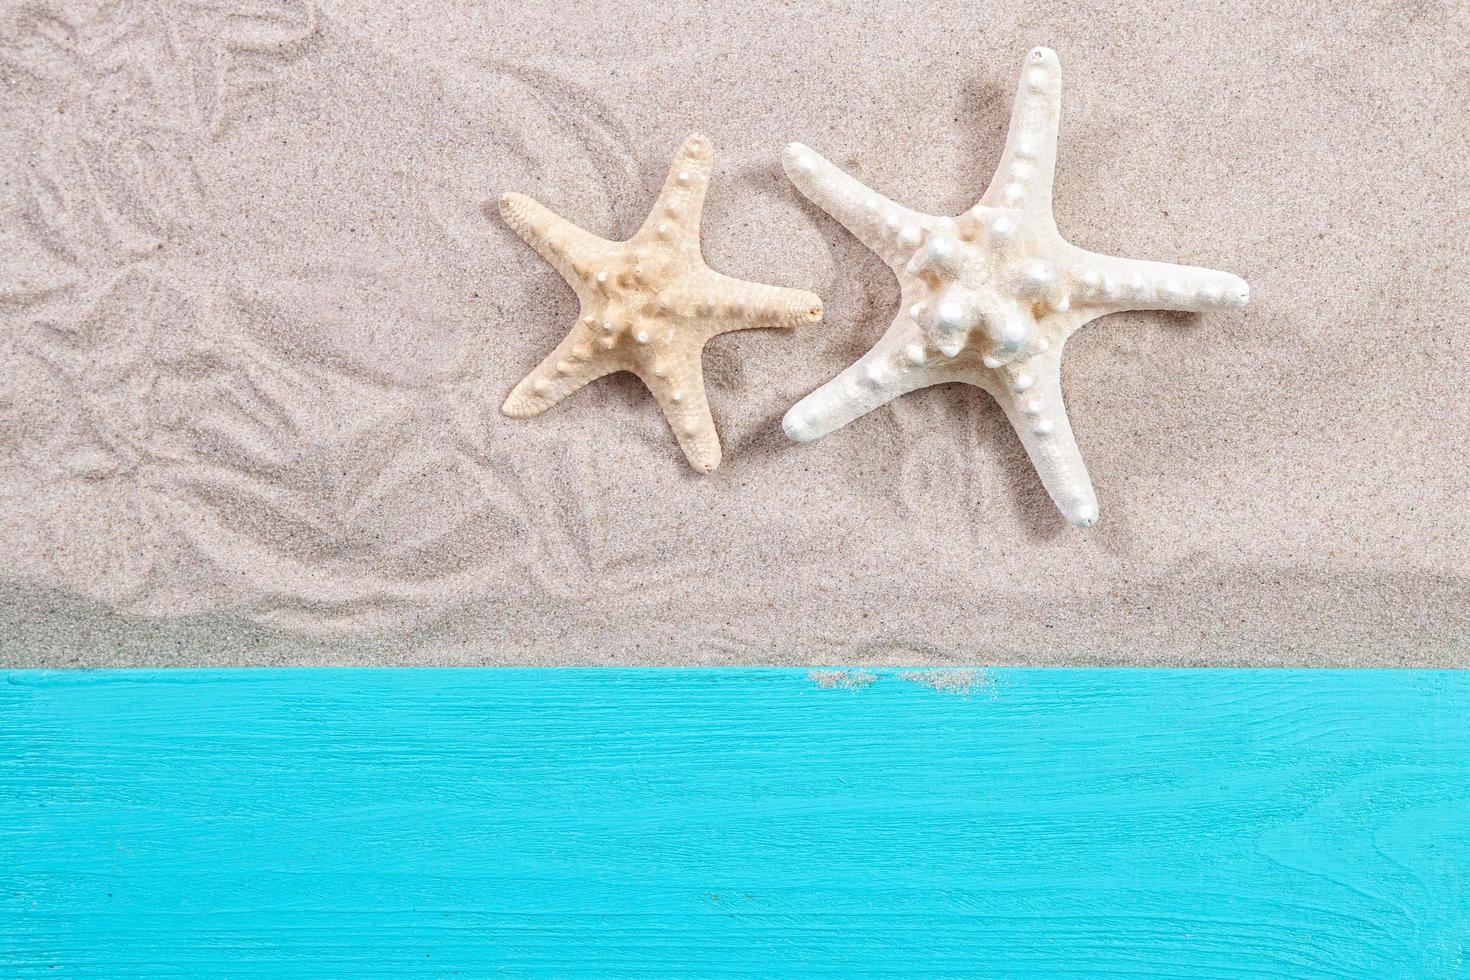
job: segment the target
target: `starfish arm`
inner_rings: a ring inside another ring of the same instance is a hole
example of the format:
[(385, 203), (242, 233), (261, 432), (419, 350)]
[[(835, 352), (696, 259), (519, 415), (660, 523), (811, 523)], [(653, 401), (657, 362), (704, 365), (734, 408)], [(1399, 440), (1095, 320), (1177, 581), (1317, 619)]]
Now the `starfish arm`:
[(615, 244), (585, 231), (533, 199), (522, 194), (508, 193), (500, 198), (500, 211), (506, 223), (580, 293), (586, 289), (586, 278), (593, 266), (613, 248)]
[(647, 368), (637, 371), (662, 411), (690, 465), (699, 473), (708, 474), (719, 466), (723, 454), (706, 392), (702, 369), (702, 346), (692, 346), (688, 348), (672, 351), (660, 366), (659, 373)]
[(868, 248), (897, 271), (906, 265), (923, 238), (923, 232), (931, 229), (935, 219), (897, 204), (867, 187), (803, 144), (791, 143), (783, 152), (783, 165), (788, 176), (802, 193), (846, 228)]
[(700, 223), (705, 199), (712, 172), (712, 145), (706, 137), (696, 134), (685, 139), (671, 165), (662, 189), (650, 213), (634, 239), (658, 238), (673, 241), (697, 255), (700, 250)]
[(1098, 508), (1094, 489), (1074, 437), (1062, 397), (1060, 382), (1060, 349), (1060, 345), (1038, 356), (1019, 368), (1006, 370), (1003, 375), (1004, 385), (991, 390), (1016, 431), (1049, 495), (1068, 521), (1080, 527), (1091, 526), (1098, 518)]
[(1115, 257), (1073, 248), (1069, 266), (1073, 301), (1080, 307), (1092, 310), (1092, 316), (1128, 310), (1159, 309), (1197, 312), (1241, 307), (1249, 300), (1249, 286), (1237, 275), (1206, 268)]
[(952, 374), (930, 364), (938, 355), (927, 345), (919, 327), (901, 313), (877, 344), (857, 361), (792, 407), (783, 417), (782, 426), (788, 437), (797, 442), (810, 442), (829, 434), (862, 416), (913, 390), (958, 379)]
[(543, 412), (594, 380), (623, 368), (614, 361), (596, 356), (598, 350), (589, 333), (578, 326), (543, 361), (512, 390), (502, 406), (502, 413), (512, 417), (529, 417)]
[(736, 330), (759, 328), (791, 328), (820, 321), (823, 309), (821, 298), (807, 291), (752, 282), (724, 275), (705, 267), (690, 272), (658, 295), (655, 303), (683, 321), (701, 323), (705, 337)]
[(1050, 48), (1038, 47), (1028, 52), (1014, 101), (1007, 139), (999, 166), (978, 206), (1016, 208), (1044, 218), (1047, 224), (1052, 224), (1052, 189), (1055, 170), (1060, 112), (1061, 73), (1057, 55)]

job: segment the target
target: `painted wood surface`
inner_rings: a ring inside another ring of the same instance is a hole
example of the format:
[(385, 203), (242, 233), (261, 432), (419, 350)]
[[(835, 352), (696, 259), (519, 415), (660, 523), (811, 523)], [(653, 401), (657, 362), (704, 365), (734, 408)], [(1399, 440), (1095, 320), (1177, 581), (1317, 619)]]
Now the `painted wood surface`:
[(344, 670), (9, 672), (0, 699), (0, 976), (206, 976), (989, 976), (1048, 975), (1449, 977), (1470, 975), (1470, 674), (1428, 671), (1001, 670), (983, 673), (754, 670)]

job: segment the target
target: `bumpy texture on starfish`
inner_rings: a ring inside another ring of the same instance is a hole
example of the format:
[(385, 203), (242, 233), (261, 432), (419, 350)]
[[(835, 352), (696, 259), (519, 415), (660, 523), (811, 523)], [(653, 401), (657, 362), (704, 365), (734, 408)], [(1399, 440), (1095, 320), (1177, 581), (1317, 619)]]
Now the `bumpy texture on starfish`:
[(1138, 309), (1203, 310), (1244, 305), (1249, 289), (1240, 277), (1207, 269), (1103, 256), (1080, 249), (1063, 240), (1056, 228), (1051, 204), (1060, 104), (1060, 67), (1054, 51), (1036, 47), (1026, 58), (1000, 166), (982, 200), (957, 218), (935, 217), (909, 210), (872, 191), (802, 144), (791, 144), (783, 154), (786, 171), (797, 187), (887, 262), (900, 280), (902, 306), (895, 321), (871, 352), (788, 411), (782, 427), (797, 442), (818, 439), (908, 391), (956, 380), (981, 387), (997, 399), (1020, 437), (1047, 491), (1070, 522), (1087, 527), (1098, 518), (1096, 498), (1065, 413), (1060, 386), (1060, 359), (1065, 340), (1086, 322), (1113, 312)]
[(598, 377), (620, 371), (632, 372), (644, 382), (663, 411), (692, 467), (705, 474), (719, 466), (721, 449), (704, 388), (701, 359), (704, 344), (718, 333), (759, 327), (787, 328), (821, 319), (822, 302), (813, 293), (738, 280), (710, 270), (701, 256), (699, 224), (712, 166), (712, 150), (708, 139), (694, 134), (683, 143), (652, 212), (637, 233), (626, 242), (612, 242), (594, 236), (521, 194), (504, 194), (499, 205), (508, 224), (564, 277), (580, 298), (579, 320), (565, 339), (510, 393), (501, 410), (508, 416), (522, 417), (539, 414)]

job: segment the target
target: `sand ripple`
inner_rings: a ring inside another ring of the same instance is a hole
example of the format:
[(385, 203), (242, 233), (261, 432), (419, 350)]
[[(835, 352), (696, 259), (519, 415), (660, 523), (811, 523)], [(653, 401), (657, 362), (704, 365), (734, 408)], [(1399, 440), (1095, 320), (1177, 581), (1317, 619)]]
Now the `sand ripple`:
[[(1068, 399), (1104, 503), (1104, 523), (1082, 536), (1060, 524), (1002, 416), (975, 391), (949, 386), (913, 395), (812, 447), (789, 445), (776, 422), (789, 405), (863, 351), (890, 320), (898, 296), (889, 273), (784, 184), (774, 148), (801, 137), (917, 208), (953, 211), (970, 203), (997, 150), (1007, 106), (977, 79), (1010, 81), (1016, 42), (998, 11), (910, 18), (899, 63), (886, 28), (834, 29), (778, 4), (738, 18), (714, 5), (686, 24), (657, 5), (619, 5), (616, 39), (596, 19), (524, 5), (444, 4), (408, 18), (396, 6), (254, 0), (111, 4), (30, 0), (0, 11), (0, 651), (0, 662), (867, 662), (1464, 662), (1470, 639), (1464, 479), (1469, 350), (1443, 310), (1465, 308), (1464, 230), (1448, 181), (1399, 179), (1463, 165), (1389, 131), (1394, 118), (1434, 118), (1416, 130), (1465, 135), (1465, 106), (1447, 99), (1466, 57), (1445, 54), (1442, 85), (1390, 72), (1399, 57), (1423, 66), (1415, 36), (1350, 19), (1341, 37), (1376, 38), (1372, 60), (1334, 35), (1293, 54), (1203, 9), (1148, 28), (1189, 67), (1138, 111), (1104, 105), (1147, 73), (1136, 52), (1072, 40), (1077, 24), (1048, 22), (1059, 49), (1077, 51), (1082, 110), (1068, 116), (1058, 210), (1084, 243), (1242, 269), (1264, 298), (1239, 320), (1112, 318), (1069, 347)], [(728, 335), (711, 345), (705, 364), (728, 463), (708, 480), (689, 473), (650, 398), (626, 375), (604, 379), (543, 418), (511, 422), (494, 411), (506, 391), (560, 338), (576, 307), (572, 292), (484, 209), (506, 188), (532, 193), (599, 234), (625, 236), (639, 224), (673, 147), (695, 127), (714, 136), (719, 167), (706, 215), (706, 258), (728, 273), (822, 292), (827, 323), (798, 335)], [(1427, 220), (1383, 216), (1363, 186), (1390, 186)], [(1408, 256), (1451, 256), (1433, 290)], [(1406, 387), (1369, 364), (1430, 365)], [(1233, 112), (1264, 142), (1219, 137)], [(1377, 268), (1381, 296), (1343, 295)], [(1321, 181), (1301, 180), (1300, 160), (1354, 161), (1320, 166)], [(959, 39), (995, 58), (941, 56)]]

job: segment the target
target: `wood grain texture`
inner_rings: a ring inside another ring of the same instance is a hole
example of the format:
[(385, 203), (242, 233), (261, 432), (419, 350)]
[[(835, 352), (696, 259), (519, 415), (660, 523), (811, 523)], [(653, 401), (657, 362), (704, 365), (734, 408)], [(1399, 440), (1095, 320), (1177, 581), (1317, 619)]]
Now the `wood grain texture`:
[(10, 672), (0, 694), (0, 974), (142, 976), (984, 976), (1047, 975), (1464, 977), (1470, 892), (1470, 674), (1428, 671), (999, 670), (979, 674), (765, 670), (354, 670)]

